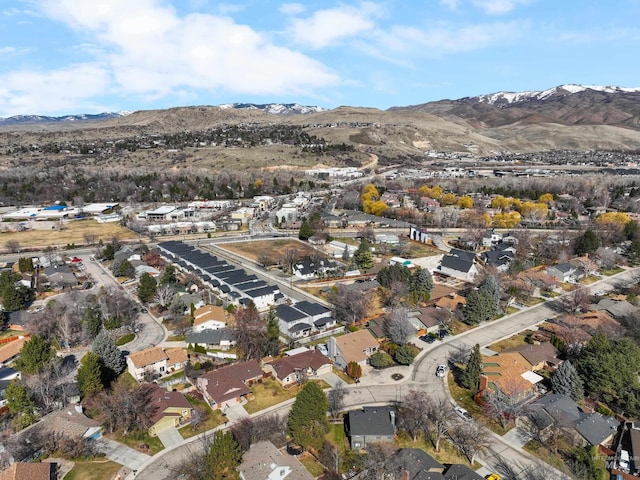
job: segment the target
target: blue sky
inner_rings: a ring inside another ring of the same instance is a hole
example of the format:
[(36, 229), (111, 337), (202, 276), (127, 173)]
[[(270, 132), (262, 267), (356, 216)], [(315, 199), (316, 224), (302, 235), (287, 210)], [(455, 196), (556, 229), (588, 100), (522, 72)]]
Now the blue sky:
[(544, 90), (564, 83), (640, 87), (640, 0), (432, 0), (302, 1), (246, 0), (219, 2), (211, 0), (1, 0), (0, 5), (0, 117), (21, 114), (63, 114), (162, 108), (190, 105), (214, 105), (236, 102), (294, 102), (331, 108), (344, 105), (383, 108), (504, 91)]

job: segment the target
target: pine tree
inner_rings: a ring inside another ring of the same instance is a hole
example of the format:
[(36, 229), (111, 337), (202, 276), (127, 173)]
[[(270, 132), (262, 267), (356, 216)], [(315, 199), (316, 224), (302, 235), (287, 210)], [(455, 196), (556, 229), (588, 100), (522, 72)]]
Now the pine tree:
[(470, 356), (465, 369), (460, 377), (462, 386), (467, 389), (472, 390), (474, 393), (478, 391), (480, 383), (480, 376), (482, 373), (482, 357), (480, 351), (480, 345), (476, 344), (473, 349)]
[(103, 374), (102, 369), (102, 364), (99, 356), (93, 352), (89, 352), (81, 359), (81, 364), (77, 372), (76, 379), (83, 398), (92, 396), (102, 391), (104, 387), (102, 381)]
[(500, 306), (500, 302), (503, 291), (495, 276), (493, 275), (488, 275), (480, 285), (479, 290), (490, 299), (490, 303), (493, 309), (492, 317), (500, 313), (501, 311)]
[(102, 319), (100, 309), (94, 305), (90, 305), (86, 308), (82, 323), (83, 327), (88, 335), (89, 338), (92, 339), (96, 337), (102, 327)]
[(568, 359), (560, 365), (551, 378), (551, 384), (554, 392), (561, 395), (570, 395), (573, 400), (578, 401), (584, 399), (584, 392), (583, 383), (576, 369)]
[(299, 231), (298, 238), (301, 240), (305, 241), (309, 239), (310, 237), (314, 235), (314, 231), (311, 225), (307, 219), (305, 218), (302, 222)]
[(265, 355), (277, 355), (279, 351), (280, 345), (280, 332), (278, 319), (275, 310), (273, 306), (271, 306), (268, 312), (266, 317), (267, 323), (267, 329), (266, 336), (267, 336), (265, 348)]
[(126, 367), (126, 361), (121, 351), (118, 349), (113, 340), (109, 335), (106, 330), (102, 330), (92, 342), (92, 350), (100, 359), (104, 367), (103, 372), (103, 383), (109, 383), (124, 371)]
[(427, 269), (418, 267), (412, 272), (410, 290), (416, 302), (419, 300), (427, 300), (430, 298), (430, 294), (433, 288), (434, 282), (431, 274)]
[(239, 445), (233, 437), (232, 433), (228, 431), (224, 432), (219, 430), (214, 433), (213, 439), (206, 456), (207, 473), (206, 478), (210, 480), (239, 480), (240, 476), (237, 467), (241, 464), (242, 452)]
[(478, 290), (473, 290), (467, 295), (465, 304), (462, 311), (464, 322), (470, 325), (475, 325), (493, 318), (495, 311), (494, 305), (490, 296), (485, 290), (477, 289)]
[(55, 352), (49, 343), (40, 336), (34, 335), (28, 341), (24, 343), (20, 356), (15, 361), (13, 365), (18, 370), (25, 376), (41, 372), (51, 361), (55, 356)]
[(591, 229), (587, 229), (582, 236), (577, 239), (574, 250), (576, 254), (580, 256), (595, 252), (600, 245), (600, 240), (597, 234)]
[(154, 277), (147, 273), (146, 272), (141, 275), (137, 292), (139, 298), (142, 302), (146, 303), (152, 300), (156, 294), (157, 287), (157, 283)]
[(375, 264), (373, 256), (370, 249), (370, 244), (367, 240), (363, 238), (360, 243), (358, 248), (354, 255), (354, 259), (356, 264), (358, 268), (365, 271), (371, 269)]
[(9, 384), (5, 392), (5, 396), (7, 403), (7, 407), (11, 415), (15, 429), (20, 430), (35, 422), (36, 418), (36, 406), (26, 386), (18, 379), (14, 379)]
[(317, 384), (316, 382), (307, 382), (297, 396), (295, 401), (290, 410), (288, 422), (288, 431), (294, 441), (298, 444), (305, 448), (313, 448), (318, 452), (324, 443), (324, 437), (329, 430), (329, 426), (327, 418), (328, 402), (327, 396)]

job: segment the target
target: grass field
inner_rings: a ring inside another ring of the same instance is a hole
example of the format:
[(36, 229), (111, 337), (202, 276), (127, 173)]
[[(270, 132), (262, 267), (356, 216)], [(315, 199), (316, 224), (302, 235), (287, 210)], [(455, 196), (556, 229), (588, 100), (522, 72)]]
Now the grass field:
[(107, 460), (97, 460), (99, 461), (81, 462), (75, 462), (75, 464), (71, 471), (64, 476), (64, 480), (109, 480), (113, 479), (121, 467), (120, 464)]
[(253, 260), (257, 260), (259, 255), (263, 254), (276, 261), (282, 258), (287, 250), (291, 248), (297, 250), (299, 256), (303, 256), (311, 253), (314, 250), (306, 244), (294, 239), (284, 239), (280, 238), (278, 239), (231, 243), (232, 244), (219, 244), (220, 247), (239, 254), (245, 257)]
[(530, 335), (535, 332), (530, 330), (526, 330), (506, 339), (495, 343), (489, 346), (490, 349), (497, 352), (501, 352), (507, 349), (516, 347), (527, 344), (526, 337)]
[(186, 397), (193, 407), (202, 409), (205, 413), (205, 420), (200, 423), (195, 429), (190, 424), (178, 429), (179, 432), (184, 439), (192, 437), (201, 433), (212, 429), (224, 423), (225, 421), (221, 411), (217, 410), (213, 412), (203, 399), (195, 398), (192, 394), (188, 394)]
[(129, 240), (139, 238), (137, 234), (121, 226), (117, 223), (99, 223), (94, 220), (84, 220), (82, 221), (75, 221), (65, 224), (62, 230), (31, 230), (19, 232), (0, 232), (0, 249), (4, 249), (7, 241), (16, 241), (22, 249), (27, 248), (39, 248), (43, 249), (49, 246), (53, 246), (64, 247), (69, 244), (82, 245), (87, 243), (85, 237), (91, 237), (94, 244), (101, 240), (106, 243), (113, 237), (117, 237), (122, 240)]

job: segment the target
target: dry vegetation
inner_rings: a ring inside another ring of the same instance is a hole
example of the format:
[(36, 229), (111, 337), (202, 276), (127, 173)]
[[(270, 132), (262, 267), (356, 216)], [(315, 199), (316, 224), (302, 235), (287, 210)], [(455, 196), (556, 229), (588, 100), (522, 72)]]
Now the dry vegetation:
[(296, 249), (298, 257), (310, 254), (313, 250), (312, 248), (300, 241), (292, 239), (274, 239), (272, 240), (264, 240), (232, 243), (226, 244), (219, 244), (218, 246), (227, 250), (233, 252), (250, 259), (256, 261), (259, 255), (265, 254), (270, 258), (277, 260), (282, 258), (287, 250), (292, 249)]

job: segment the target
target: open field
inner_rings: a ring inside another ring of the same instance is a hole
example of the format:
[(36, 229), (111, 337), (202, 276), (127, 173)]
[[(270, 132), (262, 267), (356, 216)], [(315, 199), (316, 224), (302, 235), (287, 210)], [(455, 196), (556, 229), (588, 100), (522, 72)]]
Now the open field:
[(75, 221), (64, 224), (63, 230), (31, 230), (19, 232), (0, 232), (0, 249), (5, 249), (5, 246), (8, 241), (17, 241), (21, 249), (34, 248), (43, 249), (49, 246), (53, 246), (64, 247), (70, 244), (83, 245), (87, 243), (87, 238), (91, 237), (92, 243), (97, 243), (101, 240), (106, 243), (114, 237), (118, 237), (121, 240), (131, 240), (139, 238), (137, 234), (123, 227), (116, 222), (110, 223), (99, 223), (94, 220), (85, 220), (81, 221)]
[(303, 256), (309, 254), (314, 251), (311, 247), (304, 243), (294, 239), (280, 239), (263, 240), (222, 244), (218, 245), (222, 248), (239, 254), (254, 261), (257, 260), (259, 255), (266, 255), (276, 261), (282, 258), (287, 250), (292, 248), (297, 251), (299, 256)]

